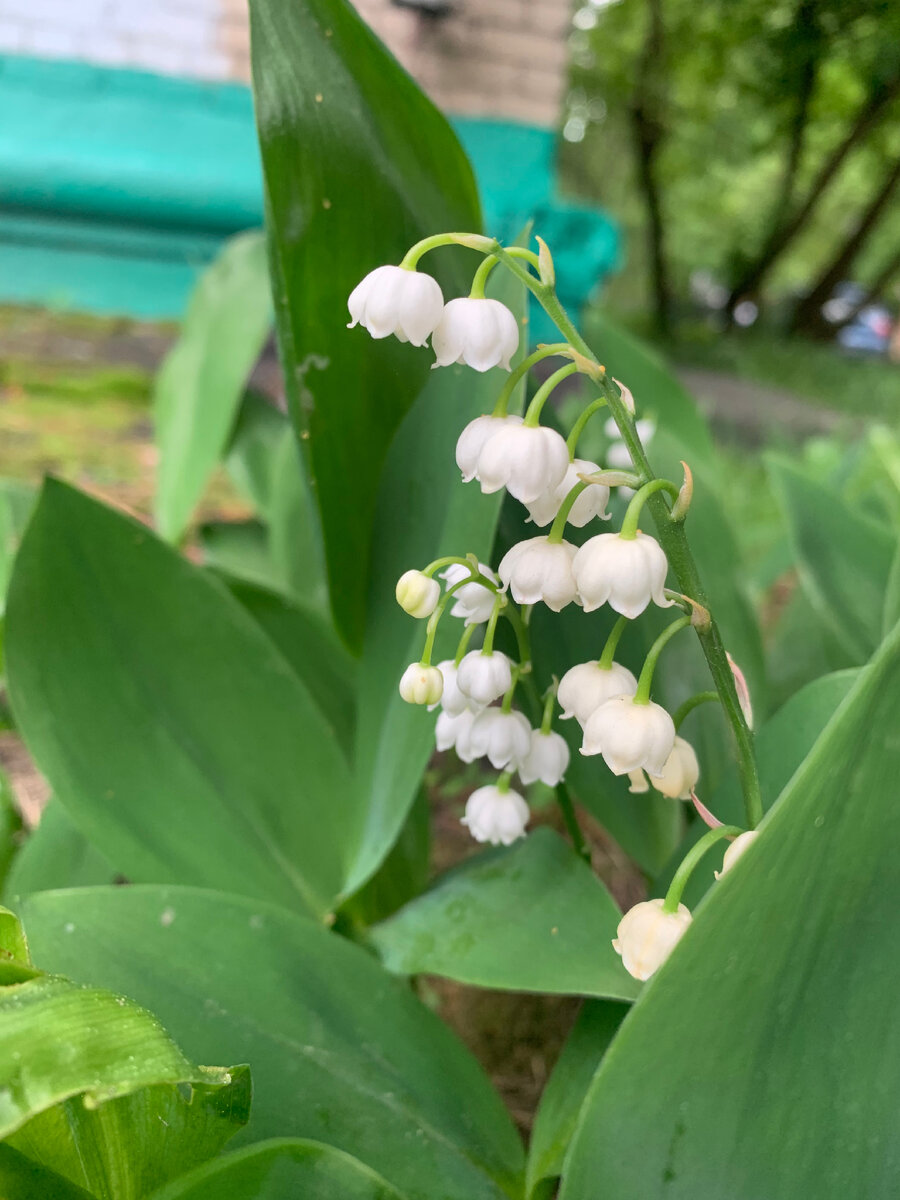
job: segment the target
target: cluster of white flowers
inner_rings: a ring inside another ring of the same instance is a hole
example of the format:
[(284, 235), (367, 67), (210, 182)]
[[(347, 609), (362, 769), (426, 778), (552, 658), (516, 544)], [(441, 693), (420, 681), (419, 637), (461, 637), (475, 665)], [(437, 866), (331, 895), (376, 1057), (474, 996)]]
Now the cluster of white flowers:
[[(569, 346), (541, 348), (515, 371), (492, 412), (476, 417), (459, 434), (455, 457), (464, 482), (477, 482), (486, 495), (504, 490), (527, 509), (529, 522), (547, 531), (512, 545), (494, 571), (471, 555), (439, 559), (422, 570), (407, 570), (397, 583), (397, 601), (409, 615), (429, 621), (422, 658), (405, 670), (399, 686), (403, 700), (439, 710), (434, 734), (439, 751), (453, 750), (464, 763), (485, 759), (501, 774), (496, 783), (478, 788), (468, 799), (463, 821), (477, 841), (508, 845), (525, 834), (530, 812), (524, 797), (509, 786), (516, 773), (524, 786), (539, 781), (553, 788), (562, 784), (570, 759), (567, 741), (552, 728), (555, 706), (582, 728), (581, 754), (600, 756), (614, 776), (628, 776), (632, 794), (654, 789), (673, 800), (693, 800), (700, 773), (696, 754), (666, 710), (649, 698), (653, 672), (663, 645), (692, 619), (684, 614), (667, 628), (650, 650), (639, 679), (613, 658), (623, 630), (649, 607), (691, 606), (665, 588), (669, 563), (658, 540), (637, 528), (644, 502), (661, 487), (680, 495), (672, 483), (635, 476), (625, 438), (613, 442), (607, 467), (576, 456), (578, 438), (588, 418), (606, 402), (601, 399), (588, 403), (567, 438), (540, 420), (542, 407), (560, 381), (582, 367)], [(430, 335), (438, 367), (461, 361), (482, 372), (497, 366), (508, 370), (520, 339), (516, 318), (501, 302), (483, 298), (483, 268), (470, 296), (446, 302), (436, 281), (406, 265), (378, 267), (359, 284), (348, 299), (351, 317), (379, 338), (390, 334), (421, 347)], [(557, 613), (572, 604), (589, 613), (606, 605), (620, 616), (597, 658), (572, 666), (540, 700), (532, 683), (528, 633), (531, 608), (538, 603)], [(685, 906), (655, 899), (636, 906), (623, 917), (614, 945), (631, 975), (645, 980), (667, 956), (692, 919)], [(513, 384), (535, 362), (556, 353), (569, 360), (540, 387), (523, 417), (506, 412)], [(631, 497), (620, 531), (595, 533), (578, 546), (564, 538), (567, 524), (579, 530), (606, 519), (611, 486), (626, 489)], [(464, 623), (455, 658), (431, 665), (431, 654), (438, 623), (447, 609)], [(634, 437), (653, 435), (653, 422), (635, 421), (634, 397), (614, 380)], [(493, 646), (499, 618), (509, 619), (519, 648), (515, 659)], [(514, 704), (524, 691), (542, 719), (533, 722)], [(723, 871), (740, 852), (740, 837), (729, 850)], [(606, 432), (618, 438), (620, 429), (614, 420)], [(468, 648), (480, 630), (479, 648)]]

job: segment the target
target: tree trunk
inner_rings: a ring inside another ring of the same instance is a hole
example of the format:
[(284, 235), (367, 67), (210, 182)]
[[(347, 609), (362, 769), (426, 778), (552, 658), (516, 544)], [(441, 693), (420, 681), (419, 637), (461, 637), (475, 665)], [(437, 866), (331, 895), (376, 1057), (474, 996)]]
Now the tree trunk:
[(856, 227), (797, 306), (791, 324), (791, 333), (817, 337), (829, 337), (834, 331), (822, 314), (822, 307), (832, 295), (837, 285), (846, 279), (854, 261), (883, 214), (900, 181), (900, 158), (898, 158), (886, 175), (880, 187), (863, 213)]
[(874, 87), (844, 138), (823, 164), (803, 200), (790, 216), (783, 219), (773, 228), (757, 260), (744, 271), (733, 287), (728, 303), (729, 312), (743, 298), (757, 294), (764, 280), (776, 262), (805, 226), (825, 190), (836, 175), (850, 153), (862, 143), (900, 93), (900, 72), (887, 81)]
[(653, 291), (653, 309), (657, 331), (664, 336), (671, 331), (672, 295), (667, 256), (662, 194), (658, 172), (658, 157), (664, 134), (664, 125), (661, 117), (662, 103), (664, 40), (661, 0), (649, 0), (647, 29), (641, 54), (637, 64), (635, 89), (632, 102), (632, 119), (639, 179), (647, 211), (647, 241)]
[(845, 317), (831, 327), (836, 332), (856, 319), (864, 308), (880, 299), (885, 289), (892, 280), (900, 271), (900, 247), (890, 258), (869, 286), (860, 300), (853, 306)]

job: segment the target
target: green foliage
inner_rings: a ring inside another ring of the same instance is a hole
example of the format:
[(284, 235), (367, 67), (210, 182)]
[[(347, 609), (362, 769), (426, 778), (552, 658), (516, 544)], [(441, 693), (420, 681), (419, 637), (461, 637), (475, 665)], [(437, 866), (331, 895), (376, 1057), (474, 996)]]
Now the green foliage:
[(3, 889), (3, 896), (11, 906), (18, 907), (22, 899), (35, 892), (57, 888), (86, 886), (115, 882), (116, 871), (102, 854), (75, 825), (64, 806), (52, 799), (43, 811), (38, 827), (30, 833), (20, 851), (15, 855)]
[(499, 1200), (518, 1193), (523, 1155), (510, 1120), (469, 1053), (403, 984), (391, 978), (369, 954), (307, 920), (272, 906), (200, 890), (143, 886), (39, 894), (25, 904), (25, 919), (30, 939), (41, 959), (79, 979), (102, 981), (150, 1005), (193, 1055), (214, 1062), (225, 1047), (253, 1066), (254, 1102), (246, 1137), (256, 1140), (274, 1137), (311, 1138), (350, 1152), (413, 1200), (434, 1200), (436, 1178), (448, 1200)]
[[(255, 99), (267, 203), (267, 224), (280, 347), (295, 429), (307, 437), (311, 473), (322, 518), (325, 553), (337, 628), (354, 651), (362, 646), (366, 612), (367, 579), (378, 481), (393, 436), (425, 382), (429, 365), (422, 352), (393, 340), (375, 344), (360, 330), (352, 340), (346, 333), (347, 296), (366, 272), (385, 262), (398, 261), (411, 244), (438, 229), (478, 229), (479, 209), (472, 172), (448, 123), (384, 49), (348, 4), (319, 0), (286, 6), (278, 0), (254, 0), (251, 7)], [(452, 295), (461, 292), (464, 275), (447, 273), (439, 262), (442, 283)]]
[(180, 337), (164, 363), (156, 380), (155, 417), (159, 459), (155, 510), (158, 528), (165, 539), (176, 542), (182, 537), (212, 471), (224, 451), (248, 376), (273, 325), (264, 239), (261, 233), (253, 232), (234, 237), (201, 278), (193, 294)]
[(388, 969), (405, 974), (436, 974), (485, 987), (549, 993), (565, 993), (631, 999), (637, 994), (637, 984), (627, 975), (611, 945), (620, 917), (619, 909), (586, 863), (552, 830), (538, 829), (514, 847), (482, 854), (443, 876), (438, 884), (369, 934)]

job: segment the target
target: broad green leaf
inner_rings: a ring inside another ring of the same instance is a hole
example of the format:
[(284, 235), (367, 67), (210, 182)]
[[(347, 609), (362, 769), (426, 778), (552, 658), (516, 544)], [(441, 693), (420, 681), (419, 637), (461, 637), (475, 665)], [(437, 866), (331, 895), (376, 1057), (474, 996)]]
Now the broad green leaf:
[(547, 993), (575, 994), (632, 999), (638, 990), (610, 944), (622, 914), (590, 867), (553, 831), (541, 827), (511, 848), (479, 854), (440, 879), (432, 889), (413, 901), (392, 918), (370, 931), (370, 938), (390, 971), (406, 974), (435, 974), (484, 987)]
[[(479, 376), (467, 368), (456, 366), (436, 371), (397, 432), (383, 472), (375, 527), (387, 533), (376, 538), (365, 645), (359, 676), (359, 712), (356, 759), (357, 784), (368, 824), (359, 844), (349, 886), (356, 889), (369, 878), (395, 842), (434, 747), (433, 732), (436, 716), (402, 701), (397, 690), (404, 667), (420, 658), (424, 639), (423, 624), (408, 617), (395, 602), (395, 584), (400, 575), (412, 566), (423, 566), (441, 556), (475, 553), (484, 561), (490, 556), (500, 505), (499, 496), (482, 496), (476, 484), (463, 485), (454, 459), (457, 436), (471, 419), (491, 410), (505, 375), (497, 369)], [(495, 272), (490, 293), (508, 304), (522, 321), (525, 317), (525, 299), (521, 286)], [(453, 655), (462, 630), (461, 622), (447, 615), (440, 625), (434, 661)], [(520, 388), (510, 411), (522, 405), (523, 392)]]
[(814, 481), (784, 459), (770, 457), (769, 467), (773, 482), (788, 519), (800, 579), (812, 605), (857, 664), (864, 662), (881, 641), (884, 603), (896, 542), (889, 529), (849, 506), (832, 490)]
[(355, 724), (355, 687), (356, 665), (330, 624), (318, 613), (271, 591), (237, 580), (227, 580), (230, 590), (276, 645), (307, 688), (334, 732), (334, 736), (348, 756), (352, 749)]
[[(375, 342), (362, 329), (347, 330), (347, 296), (368, 271), (384, 263), (397, 262), (414, 242), (438, 231), (480, 228), (479, 206), (472, 172), (451, 127), (344, 0), (253, 0), (251, 7), (253, 78), (267, 206), (267, 224), (280, 348), (295, 428), (307, 441), (320, 512), (333, 606), (342, 635), (357, 652), (363, 644), (370, 552), (378, 555), (382, 539), (372, 537), (378, 483), (391, 439), (428, 375), (430, 353), (389, 339)], [(438, 272), (447, 298), (464, 290), (477, 262), (469, 252), (451, 250), (428, 256), (426, 269)]]
[(371, 925), (390, 916), (425, 889), (430, 875), (431, 829), (430, 800), (427, 787), (423, 784), (394, 845), (376, 873), (365, 885), (342, 905), (340, 914), (365, 925)]
[[(34, 489), (18, 482), (4, 479), (0, 481), (0, 618), (4, 612), (8, 584), (12, 573), (13, 564), (19, 541), (33, 506), (35, 495)], [(2, 665), (2, 654), (0, 654), (0, 665)]]
[(314, 700), (271, 641), (219, 580), (185, 561), (145, 529), (58, 482), (49, 481), (23, 543), (10, 592), (8, 642), (10, 690), (19, 728), (58, 797), (96, 848), (132, 881), (174, 881), (221, 886), (324, 914), (340, 890), (356, 818), (348, 770), (328, 724)]
[(26, 895), (37, 891), (111, 883), (115, 881), (118, 873), (108, 861), (88, 840), (75, 825), (62, 804), (53, 798), (43, 812), (38, 826), (28, 836), (14, 859), (3, 889), (4, 898), (15, 909)]
[(900, 542), (898, 542), (889, 574), (884, 599), (883, 622), (883, 629), (885, 636), (900, 619)]
[(548, 1200), (556, 1194), (556, 1186), (577, 1122), (578, 1116), (594, 1074), (628, 1011), (627, 1004), (610, 1001), (589, 1001), (584, 1004), (541, 1097), (528, 1152), (526, 1193), (530, 1200)]
[(273, 906), (195, 889), (141, 886), (39, 894), (25, 902), (25, 924), (34, 950), (43, 961), (82, 980), (111, 985), (152, 1006), (189, 1053), (204, 1061), (218, 1061), (226, 1048), (253, 1070), (254, 1103), (245, 1141), (288, 1136), (325, 1141), (355, 1155), (413, 1200), (434, 1200), (437, 1180), (447, 1200), (496, 1200), (521, 1194), (522, 1151), (508, 1116), (474, 1060), (443, 1024), (366, 952), (310, 921)]
[(255, 231), (232, 238), (214, 262), (202, 274), (192, 296), (179, 339), (167, 357), (157, 377), (155, 399), (156, 440), (160, 451), (155, 512), (158, 529), (167, 540), (176, 541), (183, 535), (213, 469), (225, 450), (246, 381), (273, 324), (264, 235)]
[(22, 818), (15, 800), (11, 783), (4, 770), (0, 766), (0, 891), (6, 888), (9, 875), (20, 854), (20, 849), (24, 835)]
[(103, 1200), (139, 1200), (154, 1189), (218, 1154), (249, 1118), (251, 1094), (250, 1073), (248, 1067), (236, 1067), (208, 1081), (150, 1086), (95, 1106), (86, 1104), (81, 1098), (67, 1100), (31, 1120), (10, 1138), (9, 1145), (39, 1164)]
[(320, 522), (298, 443), (291, 430), (287, 428), (276, 451), (272, 466), (272, 488), (269, 512), (269, 546), (272, 560), (288, 594), (320, 612), (331, 623)]
[(277, 450), (285, 434), (290, 432), (290, 424), (287, 417), (271, 401), (249, 390), (244, 396), (236, 421), (224, 462), (227, 471), (232, 480), (254, 507), (261, 520), (268, 523), (270, 515), (273, 468)]
[(245, 1200), (286, 1200), (290, 1196), (302, 1200), (404, 1200), (398, 1191), (356, 1159), (330, 1146), (302, 1140), (278, 1140), (247, 1148), (205, 1165), (155, 1194), (151, 1200)]
[(0, 1144), (0, 1194), (6, 1200), (92, 1200), (91, 1194), (76, 1186), (57, 1174), (33, 1162), (7, 1144)]
[(285, 581), (272, 557), (268, 527), (256, 519), (235, 521), (218, 521), (204, 523), (198, 531), (204, 564), (227, 580), (240, 580), (259, 587), (286, 593)]
[(900, 631), (898, 626), (885, 641), (786, 788), (756, 842), (712, 892), (669, 961), (649, 983), (604, 1060), (590, 1090), (564, 1174), (563, 1200), (640, 1200), (663, 1195), (672, 1200), (721, 1200), (722, 1196), (792, 1200), (808, 1194), (826, 1200), (857, 1196), (885, 1200), (898, 1194), (900, 1160), (895, 1115), (900, 1099), (900, 1035), (888, 1014), (900, 984), (894, 932), (900, 900), (898, 777), (900, 773), (900, 742), (895, 735), (900, 693)]

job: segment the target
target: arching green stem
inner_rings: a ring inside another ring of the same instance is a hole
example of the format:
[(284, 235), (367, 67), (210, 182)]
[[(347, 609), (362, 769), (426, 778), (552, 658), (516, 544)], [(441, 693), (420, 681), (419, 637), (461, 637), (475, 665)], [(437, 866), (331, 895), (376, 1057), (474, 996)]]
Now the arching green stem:
[(574, 460), (579, 439), (588, 422), (597, 411), (608, 406), (607, 398), (599, 397), (585, 407), (573, 425), (567, 439), (570, 461)]
[(544, 705), (540, 729), (542, 734), (549, 734), (552, 729), (552, 722), (555, 709), (558, 686), (558, 681), (554, 679), (553, 683), (547, 690), (544, 700)]
[(717, 842), (724, 838), (735, 838), (745, 831), (735, 826), (721, 826), (706, 833), (689, 851), (675, 872), (664, 901), (663, 911), (667, 913), (676, 913), (686, 885), (693, 871), (710, 848)]
[(677, 497), (679, 490), (676, 485), (665, 479), (654, 479), (639, 488), (628, 505), (619, 536), (626, 540), (635, 540), (637, 533), (641, 512), (645, 503), (652, 494), (661, 491), (668, 491), (673, 497)]
[(494, 256), (488, 256), (482, 262), (474, 275), (469, 295), (474, 299), (485, 299), (485, 286), (488, 278), (493, 269), (498, 265), (499, 260)]
[(549, 345), (541, 346), (515, 367), (510, 373), (498, 397), (492, 413), (494, 417), (507, 416), (509, 402), (516, 388), (524, 376), (539, 362), (546, 358), (558, 356), (562, 351), (568, 349), (567, 343), (556, 343)]
[(552, 544), (562, 541), (568, 517), (574, 504), (582, 492), (593, 484), (580, 481), (570, 489), (563, 501), (551, 527), (548, 537), (548, 542)]
[(513, 699), (521, 674), (521, 669), (517, 666), (512, 669), (512, 676), (510, 685), (503, 697), (501, 705), (501, 711), (507, 714), (511, 712)]
[(559, 806), (563, 820), (577, 854), (589, 864), (591, 863), (591, 852), (579, 825), (571, 797), (565, 784), (561, 781), (555, 788), (556, 799)]
[[(426, 628), (426, 640), (420, 661), (426, 665), (430, 664), (437, 631), (440, 620), (446, 608), (456, 592), (473, 581), (470, 577), (459, 581), (447, 589), (429, 618)], [(498, 594), (495, 603), (495, 611), (498, 604), (505, 603), (505, 597)], [(475, 579), (482, 580), (482, 576), (476, 574)], [(492, 589), (497, 592), (496, 586)], [(490, 580), (485, 582), (490, 584)]]
[(497, 789), (502, 793), (505, 793), (509, 791), (512, 774), (513, 773), (505, 770), (498, 778), (496, 785)]
[(501, 609), (506, 603), (506, 597), (498, 594), (495, 600), (493, 609), (487, 624), (484, 641), (482, 647), (481, 653), (484, 655), (489, 655), (493, 653), (493, 645), (497, 623)]
[(599, 668), (608, 670), (612, 667), (616, 650), (622, 635), (629, 624), (629, 618), (621, 615), (615, 623), (606, 641), (598, 663)]
[(705, 703), (719, 701), (720, 697), (717, 691), (705, 691), (696, 694), (683, 702), (673, 715), (673, 722), (677, 731), (688, 715), (696, 708)]
[(409, 249), (399, 265), (405, 269), (414, 270), (422, 256), (433, 249), (449, 245), (459, 245), (477, 250), (484, 254), (491, 254), (497, 245), (495, 239), (476, 234), (454, 232), (435, 235), (421, 240)]
[(691, 618), (686, 616), (678, 619), (670, 624), (659, 636), (655, 641), (648, 652), (638, 681), (638, 685), (633, 703), (645, 705), (649, 703), (653, 676), (658, 659), (663, 649), (676, 634), (691, 624)]
[(454, 665), (458, 667), (462, 659), (466, 653), (469, 645), (475, 632), (478, 627), (476, 624), (466, 626), (459, 641), (454, 661)]
[(578, 370), (576, 363), (569, 363), (555, 371), (541, 386), (528, 406), (524, 423), (527, 426), (535, 427), (539, 425), (542, 408), (558, 384)]

